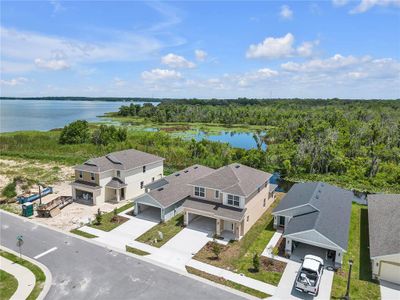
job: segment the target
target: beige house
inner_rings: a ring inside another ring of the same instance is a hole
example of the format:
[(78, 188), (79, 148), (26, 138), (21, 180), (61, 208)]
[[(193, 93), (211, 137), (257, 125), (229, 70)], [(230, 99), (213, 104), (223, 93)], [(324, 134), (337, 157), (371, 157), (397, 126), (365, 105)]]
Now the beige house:
[(374, 278), (383, 281), (388, 281), (400, 285), (400, 194), (380, 194), (372, 195), (368, 195), (368, 214), (370, 253), (372, 268), (372, 274)]
[(75, 167), (75, 181), (71, 184), (72, 188), (72, 194), (74, 201), (90, 205), (99, 205), (105, 202), (110, 202), (115, 203), (127, 199), (132, 199), (145, 192), (144, 186), (163, 177), (163, 158), (150, 154), (132, 149), (128, 150), (114, 152), (101, 157), (91, 159), (82, 164)]
[(274, 200), (274, 193), (268, 180), (273, 175), (238, 163), (235, 163), (216, 170), (207, 175), (193, 181), (189, 184), (191, 187), (191, 194), (182, 205), (184, 216), (184, 224), (189, 225), (197, 219), (202, 218), (207, 218), (209, 222), (214, 226), (216, 235), (230, 235), (232, 239), (239, 240), (263, 214)]

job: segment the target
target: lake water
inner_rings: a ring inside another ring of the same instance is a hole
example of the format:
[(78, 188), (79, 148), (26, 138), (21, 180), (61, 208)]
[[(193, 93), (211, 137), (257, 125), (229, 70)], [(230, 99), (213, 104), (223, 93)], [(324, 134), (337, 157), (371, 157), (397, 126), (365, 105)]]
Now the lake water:
[[(0, 132), (9, 132), (25, 130), (48, 130), (63, 127), (67, 124), (78, 119), (90, 121), (103, 121), (98, 117), (107, 112), (118, 111), (119, 107), (123, 105), (129, 105), (131, 102), (124, 102), (120, 101), (116, 102), (108, 101), (67, 101), (45, 100), (0, 100)], [(135, 102), (135, 104), (143, 104), (143, 102)]]

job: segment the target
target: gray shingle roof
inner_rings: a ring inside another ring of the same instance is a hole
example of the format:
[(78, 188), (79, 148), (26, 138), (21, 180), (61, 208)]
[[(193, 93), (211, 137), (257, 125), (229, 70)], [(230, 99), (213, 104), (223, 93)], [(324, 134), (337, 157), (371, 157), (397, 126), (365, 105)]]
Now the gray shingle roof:
[(234, 163), (227, 166), (222, 167), (210, 174), (194, 181), (192, 184), (198, 186), (220, 190), (223, 192), (229, 193), (245, 197), (249, 196), (268, 181), (273, 174), (267, 173), (238, 163)]
[(75, 167), (76, 170), (81, 170), (91, 172), (102, 172), (110, 170), (128, 170), (164, 160), (164, 158), (158, 156), (143, 152), (133, 149), (130, 149), (111, 153), (101, 157), (95, 158), (90, 159), (83, 164)]
[(223, 204), (210, 201), (195, 199), (189, 198), (185, 200), (182, 206), (186, 208), (189, 208), (209, 214), (215, 218), (219, 217), (236, 221), (240, 222), (243, 219), (246, 209), (241, 209), (223, 205)]
[(179, 201), (184, 199), (190, 195), (193, 189), (191, 185), (189, 185), (192, 181), (205, 175), (212, 173), (215, 170), (201, 165), (194, 165), (189, 167), (158, 180), (146, 186), (146, 188), (152, 189), (146, 193), (153, 198), (164, 207), (167, 207)]
[(400, 254), (400, 194), (376, 194), (374, 195), (368, 195), (368, 214), (369, 232), (370, 252), (370, 256), (374, 257), (395, 254)]
[(128, 186), (120, 179), (116, 177), (113, 177), (106, 185), (106, 187), (115, 188), (113, 189), (118, 189), (124, 187)]
[[(282, 200), (280, 204), (274, 209), (274, 214), (280, 215), (278, 212), (302, 205), (308, 205), (313, 208), (313, 212), (292, 218), (287, 225), (288, 230), (291, 234), (301, 232), (307, 230), (314, 229), (325, 237), (345, 250), (347, 249), (351, 211), (351, 204), (354, 196), (351, 191), (345, 190), (329, 184), (320, 182), (313, 182), (309, 183), (296, 183)], [(285, 234), (288, 234), (285, 229)]]

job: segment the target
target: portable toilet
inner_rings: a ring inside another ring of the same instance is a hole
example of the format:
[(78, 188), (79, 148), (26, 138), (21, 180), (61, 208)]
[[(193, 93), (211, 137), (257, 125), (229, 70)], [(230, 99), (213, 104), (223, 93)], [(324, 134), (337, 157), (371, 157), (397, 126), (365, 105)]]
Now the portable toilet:
[(28, 217), (33, 216), (34, 212), (33, 205), (33, 203), (29, 202), (25, 202), (27, 203), (22, 204), (22, 214), (24, 217)]

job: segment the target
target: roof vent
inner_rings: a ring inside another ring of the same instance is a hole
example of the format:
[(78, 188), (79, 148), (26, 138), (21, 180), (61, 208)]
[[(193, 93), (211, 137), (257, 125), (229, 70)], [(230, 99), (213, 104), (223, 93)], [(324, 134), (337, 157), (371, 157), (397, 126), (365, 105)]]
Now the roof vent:
[(188, 173), (189, 171), (190, 170), (185, 170), (184, 173)]
[(180, 173), (178, 173), (174, 175), (177, 177), (180, 176)]
[(120, 161), (114, 156), (110, 154), (105, 156), (107, 157), (105, 158), (109, 159), (112, 163), (118, 164), (122, 164), (122, 162)]
[(198, 166), (195, 166), (194, 169), (198, 169)]
[(98, 166), (93, 162), (95, 161), (89, 160), (84, 163), (85, 165)]
[(236, 169), (240, 168), (240, 165), (235, 165), (235, 168), (238, 168)]
[(158, 189), (157, 190), (157, 191), (161, 191), (165, 189), (162, 187)]

